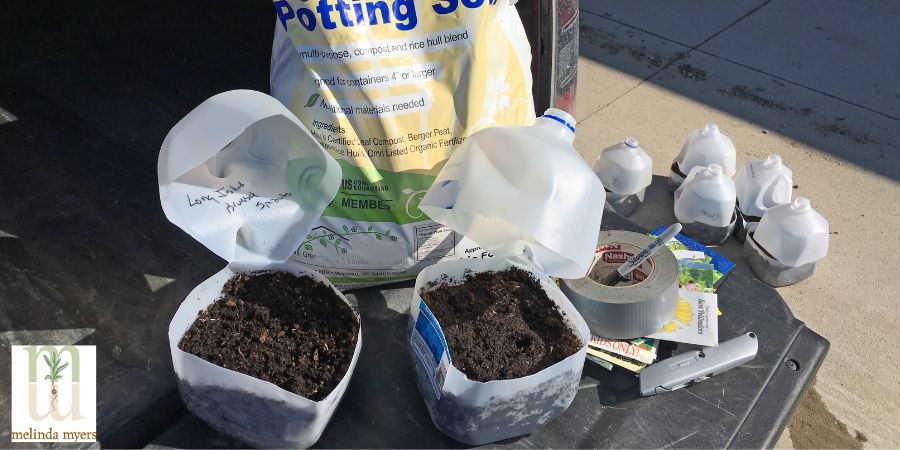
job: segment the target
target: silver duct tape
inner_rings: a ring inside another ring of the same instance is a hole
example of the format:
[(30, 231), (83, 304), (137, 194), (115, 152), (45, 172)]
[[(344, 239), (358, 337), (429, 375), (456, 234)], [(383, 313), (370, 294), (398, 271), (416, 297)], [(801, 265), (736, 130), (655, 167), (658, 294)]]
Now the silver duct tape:
[(816, 262), (809, 263), (796, 267), (787, 266), (771, 256), (756, 242), (751, 231), (747, 236), (744, 243), (743, 251), (749, 265), (757, 276), (763, 281), (773, 287), (780, 287), (795, 284), (811, 276), (815, 269)]
[(560, 280), (560, 288), (586, 321), (592, 333), (599, 336), (616, 339), (629, 339), (645, 336), (656, 332), (673, 316), (678, 294), (678, 263), (672, 252), (665, 247), (632, 272), (630, 281), (616, 286), (604, 286), (594, 279), (602, 279), (625, 261), (629, 257), (650, 245), (654, 239), (642, 234), (615, 230), (600, 232), (598, 252), (593, 266), (587, 277), (575, 280)]

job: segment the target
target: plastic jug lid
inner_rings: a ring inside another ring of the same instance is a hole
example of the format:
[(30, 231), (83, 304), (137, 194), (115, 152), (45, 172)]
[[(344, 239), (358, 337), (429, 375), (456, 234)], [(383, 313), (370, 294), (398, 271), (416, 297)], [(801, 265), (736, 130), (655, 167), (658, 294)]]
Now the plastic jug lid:
[(811, 202), (807, 198), (803, 197), (798, 197), (792, 202), (790, 207), (792, 211), (799, 212), (807, 212), (811, 210)]
[(503, 128), (499, 127), (484, 129), (469, 137), (464, 145), (456, 150), (420, 203), (420, 207), (428, 216), (473, 240), (496, 257), (509, 258), (525, 254), (538, 271), (550, 275), (575, 279), (585, 276), (593, 258), (605, 201), (605, 193), (602, 183), (577, 152), (562, 136), (540, 124), (530, 127)]
[(767, 159), (762, 162), (763, 166), (769, 168), (779, 168), (783, 165), (783, 161), (780, 155), (774, 154), (770, 154)]
[(705, 136), (710, 135), (715, 135), (720, 133), (718, 126), (714, 123), (709, 123), (704, 126), (704, 127), (701, 132), (701, 134)]
[(627, 147), (635, 149), (639, 147), (639, 143), (636, 139), (632, 138), (629, 137), (624, 140), (624, 143)]
[(276, 99), (257, 91), (237, 90), (216, 95), (202, 103), (173, 127), (162, 144), (158, 164), (158, 179), (161, 204), (167, 218), (215, 253), (230, 262), (260, 264), (286, 261), (303, 241), (339, 188), (341, 173), (338, 163), (328, 154), (294, 115)]

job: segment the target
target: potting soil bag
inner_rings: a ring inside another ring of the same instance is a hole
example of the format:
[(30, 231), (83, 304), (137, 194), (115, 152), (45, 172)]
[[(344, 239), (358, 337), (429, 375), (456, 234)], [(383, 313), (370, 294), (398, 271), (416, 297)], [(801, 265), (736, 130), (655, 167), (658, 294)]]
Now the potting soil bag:
[(339, 192), (304, 242), (297, 248), (296, 258), (316, 268), (341, 287), (355, 287), (413, 278), (422, 268), (441, 259), (480, 255), (475, 244), (456, 232), (431, 221), (418, 205), (448, 156), (472, 133), (489, 126), (528, 124), (534, 119), (530, 70), (530, 46), (511, 0), (278, 0), (273, 2), (277, 17), (271, 67), (272, 95), (289, 107), (340, 165), (342, 176)]
[(168, 219), (228, 262), (228, 266), (196, 287), (179, 307), (169, 326), (169, 344), (180, 393), (188, 409), (217, 430), (257, 447), (309, 447), (318, 440), (347, 388), (363, 345), (361, 330), (348, 371), (324, 400), (314, 401), (285, 390), (271, 383), (218, 366), (178, 348), (181, 339), (202, 311), (222, 296), (223, 285), (236, 274), (260, 270), (284, 271), (300, 276), (309, 276), (331, 287), (342, 301), (348, 301), (323, 275), (294, 261), (287, 261), (300, 241), (309, 240), (310, 230), (337, 190), (340, 179), (340, 169), (336, 161), (328, 155), (293, 114), (274, 98), (255, 91), (230, 91), (210, 98), (187, 115), (168, 134), (159, 153), (158, 176), (161, 205)]

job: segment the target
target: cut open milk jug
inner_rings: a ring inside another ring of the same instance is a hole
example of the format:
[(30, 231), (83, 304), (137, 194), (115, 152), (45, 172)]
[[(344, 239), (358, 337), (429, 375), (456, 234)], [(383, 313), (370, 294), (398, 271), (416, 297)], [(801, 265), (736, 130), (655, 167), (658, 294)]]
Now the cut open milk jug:
[(681, 184), (694, 167), (716, 164), (720, 166), (725, 174), (729, 177), (733, 177), (736, 170), (736, 152), (734, 144), (728, 136), (721, 132), (716, 124), (710, 123), (705, 125), (703, 129), (690, 131), (681, 150), (673, 162), (668, 183), (669, 192), (674, 192)]
[(214, 428), (254, 446), (265, 447), (309, 447), (318, 440), (348, 386), (362, 347), (361, 323), (351, 363), (341, 380), (324, 400), (313, 401), (265, 381), (218, 366), (178, 348), (178, 343), (202, 310), (219, 298), (224, 284), (235, 274), (260, 270), (284, 271), (299, 276), (308, 276), (334, 289), (339, 298), (349, 305), (345, 297), (323, 276), (314, 270), (287, 259), (307, 238), (310, 229), (337, 192), (341, 176), (340, 166), (319, 144), (293, 114), (274, 98), (255, 91), (237, 90), (216, 95), (204, 102), (182, 119), (168, 134), (161, 148), (158, 166), (160, 199), (167, 218), (229, 263), (226, 267), (196, 287), (179, 307), (169, 326), (169, 344), (180, 393), (187, 408)]
[(779, 204), (790, 203), (793, 189), (792, 172), (788, 167), (784, 165), (781, 157), (776, 154), (771, 154), (764, 160), (753, 160), (746, 163), (738, 172), (735, 178), (738, 217), (734, 233), (739, 240), (743, 240), (748, 232), (752, 232), (764, 214), (769, 208)]
[(683, 233), (700, 241), (705, 244), (715, 244), (723, 242), (732, 232), (735, 221), (735, 207), (736, 199), (735, 188), (733, 180), (724, 174), (722, 167), (717, 164), (712, 164), (707, 167), (699, 166), (692, 168), (686, 179), (676, 191), (674, 198), (674, 212), (677, 219), (683, 226)]
[[(605, 198), (603, 185), (571, 145), (574, 139), (574, 119), (566, 112), (550, 109), (530, 127), (499, 127), (485, 129), (474, 134), (454, 153), (420, 204), (430, 217), (475, 241), (495, 257), (488, 259), (468, 259), (438, 263), (423, 270), (416, 279), (408, 326), (411, 354), (419, 388), (433, 422), (445, 434), (466, 444), (479, 445), (529, 433), (561, 414), (575, 397), (581, 376), (589, 334), (587, 324), (549, 276), (580, 278), (586, 274), (592, 261), (597, 241)], [(515, 265), (535, 277), (583, 345), (578, 352), (532, 375), (513, 379), (482, 382), (471, 380), (455, 367), (440, 325), (420, 297), (424, 287), (443, 279), (462, 280), (466, 272), (500, 271)]]
[(652, 180), (652, 161), (645, 151), (639, 147), (638, 141), (632, 138), (628, 138), (621, 142), (603, 150), (595, 162), (594, 170), (606, 189), (606, 201), (616, 213), (626, 217), (631, 215), (643, 202), (646, 187), (650, 185)]
[(829, 223), (823, 216), (813, 209), (808, 198), (798, 197), (792, 203), (777, 205), (767, 210), (754, 231), (748, 234), (744, 246), (744, 253), (751, 267), (761, 280), (776, 287), (794, 284), (808, 277), (814, 272), (816, 262), (826, 256), (829, 243)]

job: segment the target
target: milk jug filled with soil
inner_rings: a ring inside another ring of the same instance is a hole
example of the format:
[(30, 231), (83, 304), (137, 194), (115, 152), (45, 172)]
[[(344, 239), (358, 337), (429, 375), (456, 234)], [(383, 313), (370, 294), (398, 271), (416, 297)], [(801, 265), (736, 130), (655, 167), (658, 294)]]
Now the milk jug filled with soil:
[(684, 181), (674, 194), (674, 212), (677, 219), (683, 226), (683, 233), (705, 244), (717, 244), (725, 241), (732, 231), (735, 223), (735, 208), (736, 198), (734, 181), (724, 173), (722, 167), (717, 164), (712, 164), (707, 167), (699, 166), (693, 168)]
[(764, 160), (754, 160), (747, 163), (739, 170), (735, 179), (735, 183), (737, 198), (737, 222), (735, 228), (735, 235), (740, 240), (744, 240), (747, 233), (753, 231), (766, 211), (770, 208), (779, 204), (790, 203), (792, 194), (792, 171), (784, 163), (779, 155), (773, 154)]
[(652, 161), (645, 151), (639, 147), (638, 141), (632, 138), (627, 138), (622, 142), (607, 148), (603, 150), (595, 162), (594, 170), (601, 181), (606, 191), (606, 201), (616, 213), (628, 217), (643, 203), (646, 188), (652, 182)]
[(748, 233), (744, 246), (744, 252), (749, 264), (756, 274), (765, 282), (776, 287), (790, 285), (809, 277), (814, 272), (816, 262), (826, 256), (829, 243), (829, 223), (823, 216), (813, 209), (808, 198), (799, 197), (791, 203), (778, 205), (768, 209), (753, 232)]
[(702, 129), (689, 132), (686, 141), (681, 150), (673, 162), (668, 183), (669, 192), (674, 192), (681, 184), (694, 167), (716, 164), (722, 168), (723, 173), (729, 177), (734, 176), (736, 169), (736, 152), (735, 147), (731, 139), (720, 131), (716, 124), (710, 123)]
[(573, 147), (574, 119), (566, 112), (550, 109), (530, 127), (495, 127), (476, 132), (454, 153), (422, 201), (421, 208), (435, 220), (479, 244), (487, 259), (473, 258), (440, 262), (423, 270), (417, 277), (410, 308), (409, 345), (417, 383), (433, 422), (445, 434), (466, 444), (481, 445), (533, 432), (562, 413), (573, 400), (578, 389), (590, 332), (588, 325), (550, 277), (581, 278), (588, 272), (596, 246), (605, 198), (603, 185)]
[(333, 245), (332, 238), (313, 238), (311, 229), (335, 195), (341, 181), (341, 168), (288, 109), (271, 96), (255, 91), (240, 90), (221, 93), (203, 102), (174, 126), (163, 142), (158, 161), (158, 178), (161, 206), (168, 219), (229, 264), (193, 289), (180, 306), (168, 326), (169, 345), (178, 388), (187, 409), (215, 429), (255, 447), (301, 448), (311, 446), (318, 440), (345, 393), (363, 346), (359, 313), (329, 281), (312, 267), (290, 260), (296, 248)]

